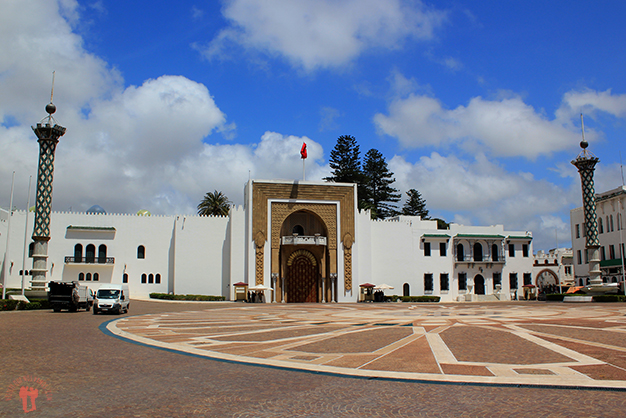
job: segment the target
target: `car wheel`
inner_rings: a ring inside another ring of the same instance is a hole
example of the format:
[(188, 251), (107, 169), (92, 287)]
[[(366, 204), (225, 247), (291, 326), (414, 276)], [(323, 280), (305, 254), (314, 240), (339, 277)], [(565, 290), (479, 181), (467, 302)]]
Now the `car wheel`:
[(61, 308), (59, 307), (55, 307), (57, 306), (53, 307), (53, 311), (56, 312), (60, 312), (61, 310)]

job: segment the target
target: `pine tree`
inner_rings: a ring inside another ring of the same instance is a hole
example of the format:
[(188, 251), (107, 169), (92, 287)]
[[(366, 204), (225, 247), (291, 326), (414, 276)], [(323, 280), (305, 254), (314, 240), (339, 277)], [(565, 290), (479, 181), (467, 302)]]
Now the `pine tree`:
[(355, 138), (349, 135), (344, 135), (339, 137), (333, 150), (331, 151), (329, 165), (332, 170), (330, 177), (325, 177), (324, 180), (339, 183), (357, 183), (358, 204), (358, 208), (362, 210), (368, 208), (363, 197), (365, 193), (364, 186), (364, 176), (361, 169), (360, 156), (360, 150)]
[(429, 219), (429, 212), (426, 208), (426, 202), (421, 196), (420, 192), (414, 189), (410, 189), (410, 190), (406, 192), (408, 198), (404, 205), (402, 209), (402, 214), (409, 216), (419, 216), (423, 219)]
[(398, 214), (397, 208), (393, 203), (400, 201), (401, 194), (396, 189), (391, 186), (395, 181), (393, 177), (393, 173), (389, 171), (385, 158), (377, 149), (372, 149), (367, 152), (363, 166), (363, 172), (365, 179), (364, 185), (365, 192), (364, 199), (372, 205), (375, 210), (372, 214), (372, 219), (382, 219), (393, 216)]
[(344, 135), (339, 137), (335, 146), (331, 152), (329, 165), (332, 170), (330, 177), (325, 178), (323, 180), (340, 183), (361, 183), (362, 179), (362, 175), (360, 163), (360, 150), (355, 138), (349, 135)]

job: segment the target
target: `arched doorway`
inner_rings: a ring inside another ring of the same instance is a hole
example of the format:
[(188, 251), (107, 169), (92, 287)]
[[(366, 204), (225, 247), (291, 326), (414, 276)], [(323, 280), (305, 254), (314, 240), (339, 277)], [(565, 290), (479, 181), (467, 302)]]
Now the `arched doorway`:
[(479, 274), (474, 277), (474, 293), (478, 295), (484, 295), (485, 293), (485, 284), (484, 277)]
[(546, 269), (537, 274), (536, 285), (539, 290), (544, 293), (553, 293), (557, 291), (556, 289), (559, 284), (558, 279), (556, 273), (548, 269)]
[(327, 229), (325, 223), (318, 214), (307, 209), (303, 209), (292, 212), (281, 223), (278, 259), (280, 267), (276, 279), (273, 284), (276, 290), (276, 300), (280, 302), (314, 302), (331, 301), (336, 292), (331, 278), (329, 266), (330, 253), (328, 247)]
[(306, 250), (300, 249), (291, 254), (287, 263), (286, 294), (286, 300), (290, 303), (314, 303), (318, 302), (318, 264), (313, 254)]

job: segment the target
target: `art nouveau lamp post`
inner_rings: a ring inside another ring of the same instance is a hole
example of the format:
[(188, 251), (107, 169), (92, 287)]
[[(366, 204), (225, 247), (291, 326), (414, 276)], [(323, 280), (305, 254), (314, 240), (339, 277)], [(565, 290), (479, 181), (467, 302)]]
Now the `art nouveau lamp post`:
[(32, 236), (34, 243), (32, 277), (31, 284), (32, 290), (44, 291), (47, 283), (46, 279), (48, 251), (48, 242), (50, 238), (50, 216), (52, 200), (54, 164), (55, 149), (60, 137), (64, 135), (66, 128), (58, 125), (52, 116), (57, 108), (51, 101), (46, 107), (47, 117), (32, 128), (38, 139), (40, 147), (37, 182), (35, 217), (35, 222)]
[(585, 246), (589, 263), (590, 286), (602, 286), (602, 282), (600, 266), (600, 261), (597, 219), (596, 212), (596, 201), (593, 176), (594, 174), (595, 166), (600, 160), (587, 150), (588, 144), (585, 140), (584, 135), (584, 125), (581, 113), (581, 122), (583, 138), (580, 144), (582, 150), (576, 159), (570, 162), (578, 168), (581, 179), (583, 205), (585, 236), (586, 239)]

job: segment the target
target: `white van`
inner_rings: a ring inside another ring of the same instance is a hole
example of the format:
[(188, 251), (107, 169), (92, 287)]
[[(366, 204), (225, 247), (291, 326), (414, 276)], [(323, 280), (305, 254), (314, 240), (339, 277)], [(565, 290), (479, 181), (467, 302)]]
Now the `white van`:
[(123, 313), (127, 313), (130, 305), (130, 293), (128, 285), (122, 284), (102, 284), (96, 294), (96, 298), (93, 305), (93, 313), (97, 314), (100, 312), (113, 312), (117, 314)]

